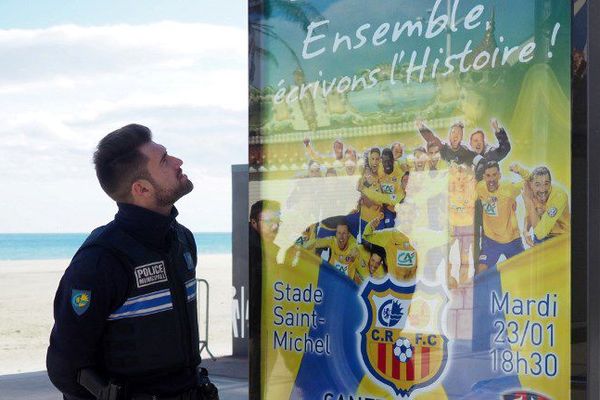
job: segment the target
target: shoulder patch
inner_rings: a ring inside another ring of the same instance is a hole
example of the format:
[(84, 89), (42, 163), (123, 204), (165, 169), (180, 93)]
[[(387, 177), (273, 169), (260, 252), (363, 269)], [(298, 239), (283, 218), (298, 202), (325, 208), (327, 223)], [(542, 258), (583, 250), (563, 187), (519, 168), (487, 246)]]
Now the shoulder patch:
[(188, 251), (187, 251), (183, 254), (188, 270), (194, 270), (195, 266), (194, 265), (193, 259), (191, 253)]
[(80, 316), (86, 312), (89, 308), (90, 303), (91, 299), (91, 290), (86, 290), (72, 289), (71, 300), (71, 304), (76, 314)]
[(547, 214), (551, 217), (555, 217), (557, 213), (557, 208), (555, 207), (550, 208), (547, 212)]

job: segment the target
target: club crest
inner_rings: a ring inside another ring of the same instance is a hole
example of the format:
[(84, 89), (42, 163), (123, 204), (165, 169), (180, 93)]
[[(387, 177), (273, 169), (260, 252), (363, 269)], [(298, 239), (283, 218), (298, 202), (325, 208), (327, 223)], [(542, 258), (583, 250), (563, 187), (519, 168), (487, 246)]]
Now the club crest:
[(442, 333), (440, 321), (441, 312), (446, 301), (445, 294), (432, 290), (416, 290), (416, 285), (404, 286), (395, 282), (390, 277), (383, 281), (368, 281), (361, 292), (366, 318), (360, 334), (360, 350), (364, 364), (372, 377), (392, 390), (396, 396), (408, 397), (414, 390), (432, 385), (443, 373), (448, 359), (447, 348), (448, 339)]

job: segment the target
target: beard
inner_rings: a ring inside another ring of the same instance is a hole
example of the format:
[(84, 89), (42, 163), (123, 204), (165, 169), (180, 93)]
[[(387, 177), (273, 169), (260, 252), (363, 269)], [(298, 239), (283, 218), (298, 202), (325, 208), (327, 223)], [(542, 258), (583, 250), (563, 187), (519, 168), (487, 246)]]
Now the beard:
[(194, 187), (192, 182), (188, 179), (184, 180), (186, 181), (180, 183), (176, 188), (170, 189), (166, 189), (155, 184), (156, 190), (155, 198), (157, 205), (161, 207), (171, 206), (179, 199), (192, 191)]

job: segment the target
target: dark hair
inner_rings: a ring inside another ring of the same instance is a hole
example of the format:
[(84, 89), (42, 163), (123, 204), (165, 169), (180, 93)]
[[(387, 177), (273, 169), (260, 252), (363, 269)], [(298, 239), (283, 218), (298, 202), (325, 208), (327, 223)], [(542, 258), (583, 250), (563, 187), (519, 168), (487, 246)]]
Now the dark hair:
[(438, 143), (436, 142), (430, 141), (432, 142), (427, 142), (427, 151), (428, 151), (433, 147), (438, 147), (438, 151), (441, 150)]
[(473, 132), (472, 132), (470, 136), (470, 140), (472, 140), (473, 136), (477, 134), (481, 134), (484, 141), (485, 139), (485, 133), (480, 129), (478, 129)]
[(381, 152), (379, 148), (378, 147), (374, 147), (369, 150), (369, 154), (373, 153), (377, 153), (377, 154), (381, 155)]
[(497, 161), (493, 160), (489, 160), (485, 162), (484, 167), (484, 172), (488, 169), (493, 168), (497, 168), (499, 172), (500, 170), (499, 164)]
[(265, 210), (280, 211), (280, 204), (278, 201), (270, 200), (259, 200), (252, 205), (250, 211), (250, 220), (258, 221), (261, 213)]
[(542, 176), (547, 175), (551, 183), (552, 179), (550, 171), (547, 167), (543, 166), (538, 166), (540, 167), (536, 167), (532, 172), (531, 176), (532, 178), (535, 176)]
[(337, 226), (341, 226), (343, 225), (349, 228), (349, 225), (347, 219), (344, 217), (340, 217), (336, 222), (336, 229), (337, 227)]
[(93, 159), (98, 180), (103, 190), (115, 201), (123, 201), (130, 198), (130, 188), (132, 183), (138, 179), (150, 179), (147, 169), (147, 157), (139, 151), (140, 146), (152, 141), (152, 134), (149, 128), (138, 124), (129, 124), (106, 135), (98, 144)]
[(382, 158), (385, 154), (393, 159), (393, 153), (391, 149), (389, 148), (384, 148), (382, 151)]
[(421, 152), (425, 154), (427, 153), (427, 152), (424, 147), (421, 146), (416, 148), (413, 151), (413, 155), (417, 152)]
[(464, 130), (464, 125), (462, 121), (458, 121), (458, 122), (453, 123), (450, 128), (450, 130), (451, 130), (456, 127), (461, 128), (459, 129)]
[(381, 258), (384, 271), (387, 273), (388, 272), (388, 268), (386, 260), (386, 250), (382, 247), (378, 245), (373, 244), (367, 241), (363, 241), (363, 246), (368, 252), (372, 254), (376, 254)]

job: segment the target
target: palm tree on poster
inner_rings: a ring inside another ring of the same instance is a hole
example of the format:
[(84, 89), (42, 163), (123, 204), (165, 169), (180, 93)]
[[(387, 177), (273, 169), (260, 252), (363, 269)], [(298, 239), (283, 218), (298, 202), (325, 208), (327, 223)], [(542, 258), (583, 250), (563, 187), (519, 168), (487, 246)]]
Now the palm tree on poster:
[(249, 0), (249, 72), (250, 82), (253, 82), (256, 70), (256, 57), (260, 56), (278, 65), (277, 59), (273, 53), (261, 46), (260, 38), (266, 36), (271, 38), (282, 44), (290, 53), (296, 62), (298, 69), (301, 69), (299, 58), (289, 44), (274, 31), (273, 27), (263, 22), (275, 14), (287, 20), (297, 24), (305, 31), (311, 22), (323, 18), (317, 9), (305, 1), (295, 0)]

